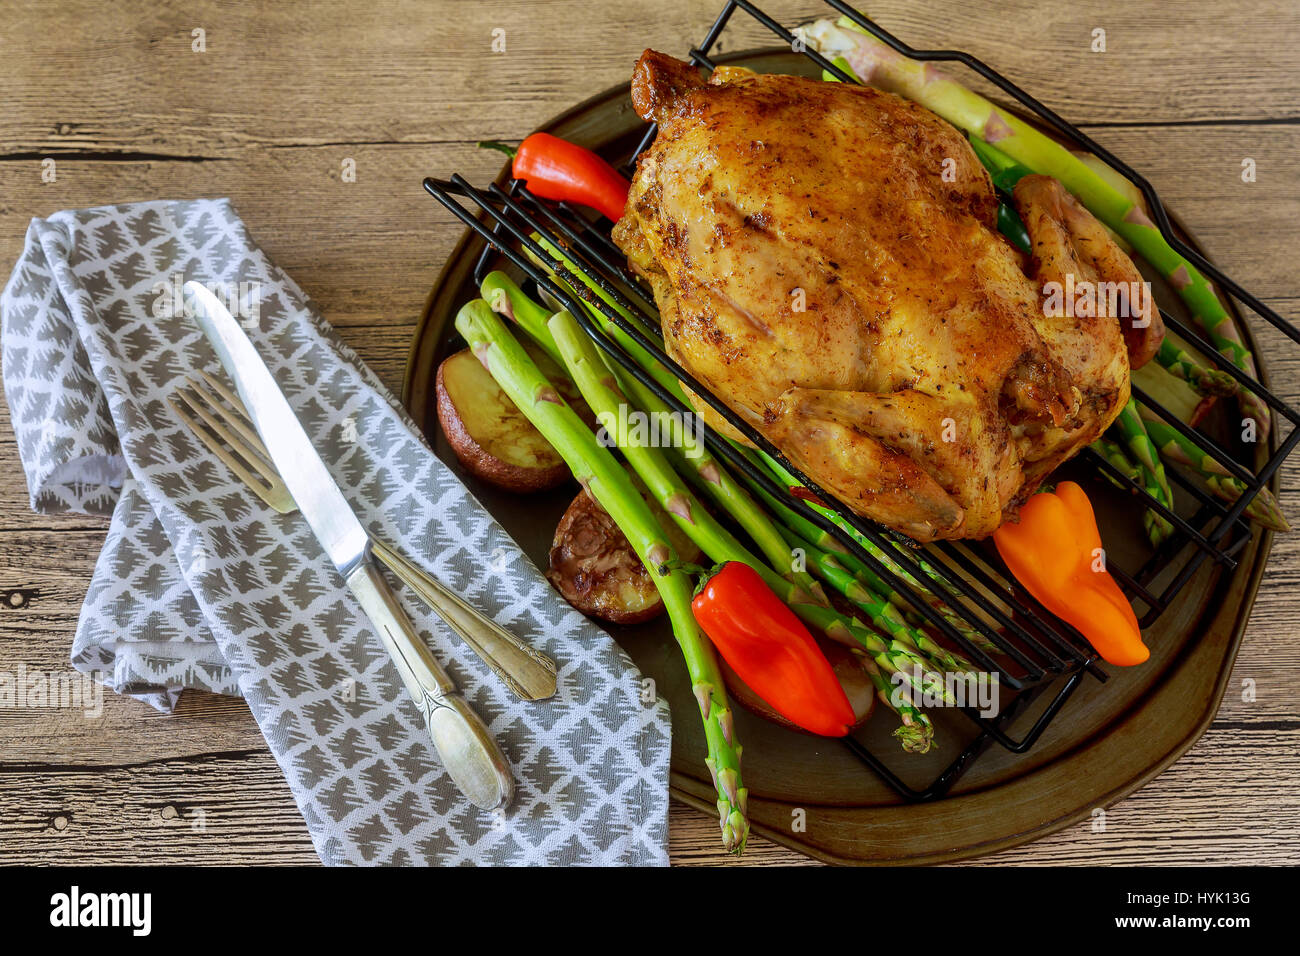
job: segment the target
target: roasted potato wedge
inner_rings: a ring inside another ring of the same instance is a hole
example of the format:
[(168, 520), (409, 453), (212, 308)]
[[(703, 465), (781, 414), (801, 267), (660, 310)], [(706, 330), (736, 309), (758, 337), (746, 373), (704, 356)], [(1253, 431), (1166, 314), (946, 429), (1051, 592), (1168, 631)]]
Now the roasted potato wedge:
[[(564, 514), (556, 530), (549, 556), (547, 578), (570, 604), (584, 613), (611, 623), (632, 624), (648, 620), (663, 612), (663, 604), (648, 571), (621, 530), (595, 499), (585, 489), (577, 495)], [(679, 557), (686, 562), (696, 562), (700, 556), (699, 550), (643, 490), (643, 495)]]
[(557, 528), (549, 555), (547, 578), (570, 604), (583, 613), (614, 623), (632, 624), (651, 619), (663, 611), (663, 605), (657, 590), (644, 565), (610, 515), (583, 489), (568, 507)]
[(436, 398), (438, 418), (449, 444), (459, 460), (475, 476), (496, 486), (518, 492), (532, 492), (556, 487), (568, 478), (570, 472), (562, 458), (516, 407), (469, 349), (451, 355), (440, 364), (436, 377)]
[[(828, 641), (818, 641), (819, 645), (824, 652), (843, 688), (855, 715), (854, 729), (858, 728), (868, 720), (874, 708), (876, 699), (875, 687), (852, 651), (845, 647)], [(719, 663), (728, 692), (738, 703), (757, 715), (787, 728), (806, 733), (777, 712), (755, 692), (719, 656)]]

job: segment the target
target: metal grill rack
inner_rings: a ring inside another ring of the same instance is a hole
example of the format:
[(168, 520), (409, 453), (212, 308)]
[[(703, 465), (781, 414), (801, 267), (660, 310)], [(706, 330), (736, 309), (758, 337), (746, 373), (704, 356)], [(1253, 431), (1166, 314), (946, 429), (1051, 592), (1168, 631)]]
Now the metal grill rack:
[[(477, 282), (497, 255), (510, 262), (546, 296), (568, 309), (600, 348), (674, 411), (691, 414), (603, 330), (594, 309), (658, 361), (752, 443), (778, 461), (845, 522), (1002, 652), (996, 660), (965, 637), (909, 583), (835, 524), (775, 480), (725, 439), (706, 427), (705, 442), (719, 458), (833, 536), (899, 594), (928, 625), (1017, 694), (996, 718), (985, 718), (972, 708), (962, 708), (978, 732), (957, 758), (923, 789), (912, 788), (863, 744), (848, 737), (848, 747), (905, 800), (920, 801), (940, 798), (992, 743), (1018, 754), (1030, 750), (1088, 673), (1101, 682), (1108, 678), (1083, 635), (1038, 605), (990, 555), (945, 541), (919, 549), (852, 511), (787, 460), (780, 451), (672, 360), (651, 331), (659, 327), (650, 295), (626, 267), (623, 253), (610, 241), (607, 222), (594, 223), (574, 209), (540, 200), (518, 181), (477, 189), (457, 174), (449, 180), (425, 179), (424, 189), (486, 241), (475, 275)], [(1300, 440), (1300, 414), (1217, 352), (1199, 332), (1162, 309), (1163, 321), (1205, 360), (1255, 394), (1273, 411), (1272, 449), (1263, 465), (1251, 470), (1202, 430), (1189, 426), (1135, 386), (1134, 396), (1245, 484), (1246, 491), (1233, 503), (1220, 502), (1174, 468), (1167, 473), (1196, 509), (1188, 518), (1172, 512), (1098, 455), (1090, 453), (1080, 459), (1140, 498), (1135, 506), (1152, 509), (1175, 528), (1168, 541), (1137, 568), (1127, 571), (1111, 559), (1107, 566), (1130, 598), (1146, 607), (1139, 617), (1143, 628), (1156, 621), (1207, 559), (1230, 573), (1252, 533), (1242, 514)], [(912, 49), (845, 3), (827, 0), (828, 4), (900, 53), (917, 60), (957, 62), (979, 74), (1077, 148), (1094, 154), (1141, 190), (1156, 224), (1170, 244), (1217, 287), (1298, 344), (1300, 332), (1176, 236), (1159, 197), (1143, 177), (980, 60), (961, 52)], [(791, 48), (844, 81), (854, 81), (752, 2), (728, 0), (702, 43), (688, 54), (696, 65), (713, 70), (711, 51), (736, 12), (747, 14)], [(638, 321), (628, 322), (529, 236), (535, 232), (567, 252), (575, 265)], [(1008, 726), (1040, 697), (1047, 700), (1028, 730), (1015, 739)], [(575, 296), (530, 260), (530, 255), (565, 276), (582, 297)], [(628, 164), (654, 140), (655, 128), (649, 127)]]

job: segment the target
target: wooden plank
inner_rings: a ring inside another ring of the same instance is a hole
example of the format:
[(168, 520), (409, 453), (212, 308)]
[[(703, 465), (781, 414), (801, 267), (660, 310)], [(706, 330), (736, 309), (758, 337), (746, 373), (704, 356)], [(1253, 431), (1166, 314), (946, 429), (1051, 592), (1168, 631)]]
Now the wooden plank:
[(280, 771), (270, 754), (259, 749), (205, 753), (183, 760), (144, 760), (110, 769), (74, 766), (32, 769), (6, 762), (0, 769), (0, 794), (5, 810), (0, 820), (0, 864), (60, 863), (133, 864), (137, 863), (246, 864), (310, 864), (318, 862), (304, 823)]
[[(37, 0), (11, 4), (0, 48), (4, 62), (24, 64), (0, 80), (0, 140), (7, 152), (128, 151), (195, 157), (228, 156), (247, 144), (424, 143), (508, 135), (626, 77), (632, 62), (645, 46), (681, 55), (701, 40), (721, 5), (720, 0), (628, 0), (596, 9), (584, 0), (442, 4), (387, 0), (367, 4), (364, 15), (349, 3), (227, 5), (168, 2), (105, 5), (86, 0), (62, 3), (56, 12)], [(1179, 4), (1175, 14), (1155, 21), (1145, 5), (1117, 2), (1061, 4), (951, 0), (938, 10), (903, 0), (884, 0), (867, 5), (877, 22), (916, 47), (959, 47), (987, 61), (1075, 122), (1173, 122), (1295, 118), (1300, 76), (1278, 52), (1279, 38), (1296, 35), (1300, 9), (1263, 0), (1235, 3), (1230, 22), (1213, 2)], [(723, 40), (723, 51), (774, 45), (769, 34), (738, 13)], [(771, 0), (762, 6), (790, 26), (828, 9), (811, 0)], [(1106, 29), (1107, 53), (1092, 53), (1093, 29)], [(505, 52), (492, 53), (493, 30), (504, 30)], [(204, 29), (206, 51), (193, 52), (193, 30)]]
[[(228, 160), (200, 163), (159, 160), (108, 162), (96, 160), (56, 160), (56, 183), (41, 183), (38, 159), (0, 162), (0, 196), (6, 196), (7, 211), (0, 220), (0, 260), (8, 264), (20, 255), (29, 220), (66, 208), (149, 199), (228, 196), (257, 241), (278, 265), (296, 279), (337, 325), (414, 325), (430, 284), (460, 234), (457, 221), (419, 186), (425, 176), (459, 170), (474, 181), (489, 181), (499, 171), (503, 157), (463, 142), (437, 146), (339, 146), (270, 151), (249, 147)], [(355, 162), (356, 182), (343, 182), (340, 177), (345, 159)]]

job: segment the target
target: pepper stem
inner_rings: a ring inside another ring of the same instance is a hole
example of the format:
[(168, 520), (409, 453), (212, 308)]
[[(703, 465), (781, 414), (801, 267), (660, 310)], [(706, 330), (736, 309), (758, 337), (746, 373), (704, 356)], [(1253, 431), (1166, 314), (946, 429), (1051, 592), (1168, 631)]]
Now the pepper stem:
[(517, 152), (517, 148), (506, 143), (498, 141), (479, 141), (476, 145), (480, 148), (493, 150), (504, 153), (513, 159)]
[(682, 572), (698, 582), (695, 587), (693, 595), (698, 595), (708, 581), (720, 571), (726, 562), (719, 563), (707, 568), (701, 565), (676, 559), (671, 559), (659, 564), (660, 575), (676, 571)]

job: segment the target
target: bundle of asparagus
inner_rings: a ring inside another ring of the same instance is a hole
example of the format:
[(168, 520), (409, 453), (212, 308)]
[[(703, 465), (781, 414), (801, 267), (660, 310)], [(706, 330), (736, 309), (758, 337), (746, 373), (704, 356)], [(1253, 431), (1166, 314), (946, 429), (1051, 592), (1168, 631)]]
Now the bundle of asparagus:
[[(509, 312), (543, 348), (563, 361), (583, 398), (602, 422), (610, 424), (615, 444), (672, 520), (714, 563), (745, 562), (811, 627), (861, 653), (876, 669), (892, 675), (890, 683), (908, 683), (914, 690), (952, 701), (943, 687), (942, 670), (967, 671), (973, 667), (903, 620), (893, 602), (903, 600), (876, 577), (855, 579), (836, 568), (834, 559), (809, 542), (793, 543), (786, 537), (794, 532), (777, 526), (759, 504), (740, 487), (722, 465), (695, 448), (693, 435), (678, 424), (669, 441), (675, 454), (651, 446), (624, 426), (632, 413), (665, 413), (667, 407), (633, 378), (607, 362), (569, 313), (561, 311), (542, 322), (544, 308), (527, 297), (508, 277), (498, 271), (485, 278), (481, 291), (502, 312)], [(682, 475), (712, 492), (718, 505), (746, 530), (761, 528), (758, 537), (780, 541), (774, 564), (755, 555), (710, 515), (683, 481)], [(817, 581), (809, 589), (800, 582), (808, 573), (794, 568), (794, 548), (814, 552), (817, 571), (856, 605), (876, 630), (830, 608)], [(906, 750), (925, 752), (933, 740), (933, 727), (903, 695), (895, 707), (904, 723), (896, 732)]]
[(623, 468), (561, 397), (483, 299), (472, 300), (457, 314), (456, 327), (485, 367), (516, 406), (563, 457), (575, 476), (616, 522), (643, 561), (661, 595), (687, 667), (703, 720), (708, 750), (707, 762), (715, 783), (724, 847), (733, 852), (742, 853), (750, 830), (746, 812), (747, 793), (741, 778), (741, 748), (736, 739), (732, 712), (712, 645), (702, 635), (690, 609), (692, 582), (684, 572), (673, 567), (675, 557), (669, 541)]
[[(679, 475), (691, 459), (684, 455), (670, 456), (617, 425), (634, 409), (609, 365), (567, 311), (541, 321), (544, 310), (498, 272), (484, 286), (502, 311), (509, 310), (545, 350), (561, 360), (580, 393), (602, 422), (613, 425), (613, 441), (666, 513), (715, 562), (738, 561), (749, 565), (809, 626), (856, 650), (880, 697), (901, 719), (896, 734), (907, 752), (926, 752), (935, 736), (932, 721), (913, 702), (913, 692), (936, 695), (950, 705), (954, 701), (944, 688), (942, 671), (973, 671), (971, 664), (907, 623), (890, 600), (814, 545), (775, 525), (739, 485), (721, 483), (721, 473), (710, 483), (732, 489), (726, 499), (729, 514), (758, 514), (770, 533), (782, 541), (784, 563), (789, 567), (792, 545), (810, 553), (819, 574), (864, 613), (875, 629), (813, 600), (811, 594), (751, 552), (704, 508)], [(742, 852), (747, 835), (746, 798), (732, 713), (716, 658), (690, 612), (691, 578), (677, 567), (669, 540), (619, 463), (560, 396), (484, 299), (469, 302), (457, 316), (456, 325), (480, 361), (528, 420), (555, 447), (580, 482), (621, 528), (645, 565), (659, 591), (687, 665), (704, 724), (709, 768), (714, 779), (724, 846)]]

